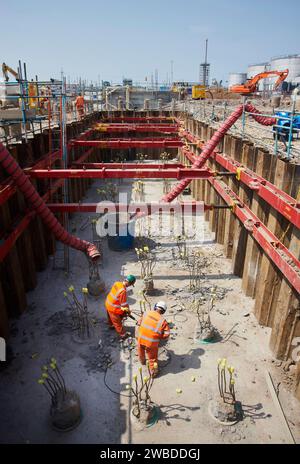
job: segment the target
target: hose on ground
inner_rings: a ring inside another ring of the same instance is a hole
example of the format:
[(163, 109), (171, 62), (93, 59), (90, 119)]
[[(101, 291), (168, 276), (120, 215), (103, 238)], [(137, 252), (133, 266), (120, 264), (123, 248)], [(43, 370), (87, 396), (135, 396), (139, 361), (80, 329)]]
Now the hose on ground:
[(41, 197), (27, 176), (20, 167), (6, 148), (0, 142), (0, 164), (23, 194), (25, 198), (31, 206), (41, 218), (45, 224), (53, 233), (56, 239), (68, 246), (86, 253), (87, 257), (94, 262), (100, 258), (100, 254), (97, 248), (94, 244), (78, 238), (72, 235), (62, 226)]

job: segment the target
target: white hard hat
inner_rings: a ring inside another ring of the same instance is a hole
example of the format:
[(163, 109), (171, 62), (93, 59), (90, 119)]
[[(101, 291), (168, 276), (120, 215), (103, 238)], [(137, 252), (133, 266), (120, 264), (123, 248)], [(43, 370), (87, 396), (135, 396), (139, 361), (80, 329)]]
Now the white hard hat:
[(163, 310), (164, 313), (167, 309), (167, 305), (164, 301), (160, 301), (156, 303), (154, 307), (155, 309), (159, 308), (159, 309)]

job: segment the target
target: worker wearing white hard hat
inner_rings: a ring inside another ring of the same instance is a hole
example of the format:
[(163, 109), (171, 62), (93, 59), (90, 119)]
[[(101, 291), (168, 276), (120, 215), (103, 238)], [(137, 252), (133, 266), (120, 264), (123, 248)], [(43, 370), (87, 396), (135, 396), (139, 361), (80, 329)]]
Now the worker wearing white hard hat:
[(160, 340), (169, 338), (170, 330), (168, 323), (163, 316), (167, 309), (167, 304), (163, 301), (159, 301), (154, 305), (154, 309), (143, 314), (143, 315), (139, 322), (138, 337), (138, 353), (141, 364), (146, 364), (146, 355), (149, 361), (149, 368), (152, 376), (156, 376), (158, 372), (158, 349)]

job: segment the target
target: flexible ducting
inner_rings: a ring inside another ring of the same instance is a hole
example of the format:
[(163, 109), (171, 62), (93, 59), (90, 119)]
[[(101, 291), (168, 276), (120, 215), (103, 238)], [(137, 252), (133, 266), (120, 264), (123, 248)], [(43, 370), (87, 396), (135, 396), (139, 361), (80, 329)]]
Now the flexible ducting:
[[(238, 119), (242, 115), (243, 111), (243, 105), (240, 105), (224, 122), (209, 141), (206, 142), (202, 151), (200, 155), (196, 159), (191, 168), (201, 168), (212, 154), (218, 144), (225, 134), (230, 128)], [(255, 113), (255, 115), (251, 115), (256, 121), (263, 125), (272, 125), (276, 123), (276, 118), (266, 117), (259, 115), (261, 114), (253, 105), (249, 103), (245, 105), (245, 110), (251, 113)], [(189, 179), (185, 179), (173, 187), (169, 193), (162, 198), (162, 201), (169, 202), (173, 201), (188, 185), (192, 181)]]
[(0, 142), (0, 164), (7, 173), (12, 179), (23, 194), (25, 198), (31, 206), (41, 218), (45, 224), (53, 233), (56, 239), (60, 241), (66, 245), (86, 253), (87, 257), (93, 261), (97, 261), (100, 257), (100, 253), (95, 245), (89, 242), (80, 239), (70, 234), (59, 222), (47, 206), (30, 181), (27, 175), (23, 171), (5, 147)]
[(254, 114), (250, 114), (250, 116), (256, 120), (256, 121), (262, 125), (268, 126), (276, 124), (276, 118), (274, 117), (269, 117), (261, 116), (261, 114), (252, 104), (248, 103), (245, 106), (245, 110), (250, 113), (255, 113), (255, 116)]

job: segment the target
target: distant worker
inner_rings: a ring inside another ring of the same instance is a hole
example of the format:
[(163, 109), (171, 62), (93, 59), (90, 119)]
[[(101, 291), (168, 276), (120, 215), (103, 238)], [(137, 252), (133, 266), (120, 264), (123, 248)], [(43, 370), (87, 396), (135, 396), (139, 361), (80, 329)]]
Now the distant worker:
[(127, 288), (134, 285), (136, 281), (136, 277), (132, 275), (128, 275), (123, 282), (115, 282), (106, 298), (105, 305), (107, 312), (108, 324), (111, 328), (115, 328), (116, 332), (120, 335), (121, 338), (126, 338), (127, 335), (123, 326), (123, 319), (131, 315), (130, 309), (127, 300)]
[(82, 119), (84, 115), (84, 96), (83, 98), (82, 93), (78, 93), (80, 94), (76, 97), (75, 104), (75, 105), (79, 119)]
[(138, 323), (139, 327), (138, 332), (138, 352), (139, 360), (143, 366), (146, 362), (146, 354), (149, 360), (149, 367), (151, 375), (155, 377), (158, 373), (158, 349), (160, 340), (169, 338), (170, 332), (170, 328), (163, 316), (167, 309), (167, 304), (163, 301), (159, 301), (154, 306), (154, 310), (149, 311), (144, 314)]

